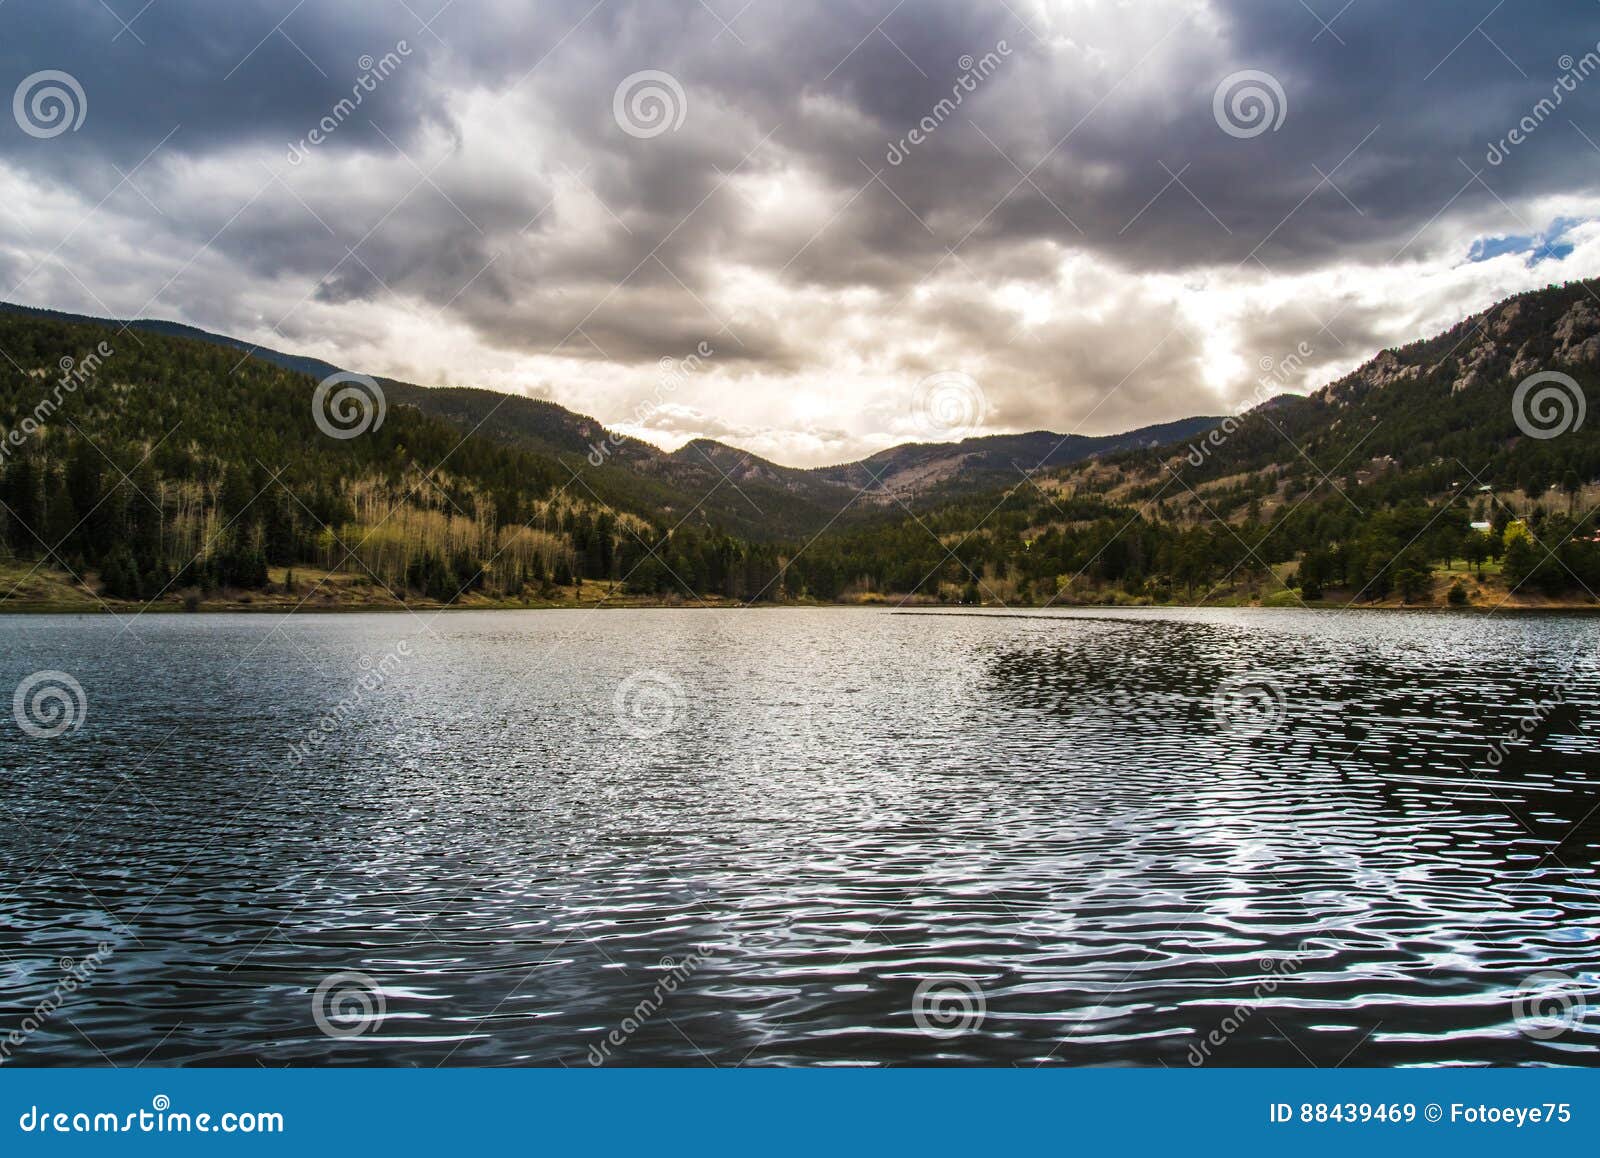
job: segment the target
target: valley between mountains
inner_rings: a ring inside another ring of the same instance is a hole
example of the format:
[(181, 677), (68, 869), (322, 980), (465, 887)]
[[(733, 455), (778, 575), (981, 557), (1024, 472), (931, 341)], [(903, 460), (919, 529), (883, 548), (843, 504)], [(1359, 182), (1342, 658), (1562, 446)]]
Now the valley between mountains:
[(1600, 585), (1600, 435), (1585, 420), (1600, 368), (1600, 282), (1572, 282), (1508, 299), (1431, 338), (1388, 351), (1310, 396), (1274, 395), (1243, 415), (1197, 417), (1100, 438), (1037, 431), (898, 446), (858, 462), (817, 469), (789, 468), (715, 441), (694, 440), (670, 454), (552, 403), (472, 388), (431, 388), (380, 378), (384, 419), (355, 438), (327, 437), (313, 411), (319, 382), (344, 369), (167, 322), (113, 322), (9, 305), (0, 318), (0, 606), (7, 610), (335, 609), (860, 603), (1008, 607), (1166, 604), (1500, 608), (1592, 607)]

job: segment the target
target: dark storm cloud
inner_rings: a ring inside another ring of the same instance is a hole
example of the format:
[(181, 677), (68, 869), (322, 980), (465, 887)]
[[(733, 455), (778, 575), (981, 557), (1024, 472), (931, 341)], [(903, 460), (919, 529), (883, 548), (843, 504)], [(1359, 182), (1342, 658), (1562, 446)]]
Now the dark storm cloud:
[[(89, 114), (81, 132), (36, 144), (20, 133), (7, 134), (8, 151), (21, 149), (31, 164), (67, 164), (79, 152), (103, 155), (127, 167), (181, 125), (168, 147), (175, 152), (196, 154), (252, 142), (280, 146), (300, 136), (350, 91), (362, 55), (381, 57), (403, 39), (423, 50), (433, 41), (398, 4), (294, 4), (271, 0), (230, 0), (226, 5), (196, 0), (159, 0), (147, 6), (125, 0), (119, 5), (125, 18), (143, 10), (125, 29), (113, 9), (94, 0), (20, 0), (1, 13), (0, 68), (8, 90), (26, 75), (51, 67), (74, 75), (88, 94)], [(426, 115), (431, 99), (423, 68), (398, 73), (375, 98), (372, 117), (404, 123)], [(365, 116), (350, 124), (343, 147), (382, 144)]]
[[(349, 2), (154, 0), (112, 0), (129, 29), (98, 0), (14, 0), (0, 8), (0, 77), (13, 86), (41, 68), (70, 71), (89, 97), (83, 128), (41, 141), (4, 122), (4, 165), (27, 180), (105, 209), (51, 259), (72, 262), (71, 277), (158, 312), (296, 327), (299, 304), (388, 303), (429, 324), (464, 326), (490, 347), (628, 365), (679, 354), (715, 333), (726, 361), (774, 373), (822, 370), (853, 340), (825, 336), (846, 298), (890, 327), (928, 327), (943, 352), (896, 357), (905, 368), (964, 346), (1004, 369), (1004, 420), (1044, 426), (1118, 387), (1108, 418), (1194, 409), (1197, 341), (1126, 385), (1127, 368), (1166, 331), (1172, 300), (1107, 284), (1097, 292), (1121, 307), (1079, 315), (1059, 299), (1023, 342), (995, 340), (1017, 328), (1001, 301), (1009, 286), (1060, 294), (1057, 265), (1080, 256), (1127, 275), (1296, 276), (1338, 263), (1379, 266), (1418, 258), (1423, 227), (1462, 220), (1495, 236), (1529, 236), (1549, 223), (1519, 219), (1531, 198), (1588, 188), (1600, 153), (1600, 73), (1575, 85), (1521, 144), (1484, 159), (1600, 38), (1595, 7), (1543, 0), (1498, 9), (1446, 0), (1390, 5), (1226, 0), (1107, 6), (965, 0), (841, 0), (815, 4), (624, 0)], [(1239, 339), (1251, 361), (1294, 349), (1308, 323), (1329, 366), (1386, 333), (1384, 305), (1334, 298), (1265, 312)], [(645, 139), (623, 131), (612, 112), (618, 82), (646, 68), (671, 73), (688, 102), (681, 128)], [(1218, 82), (1243, 69), (1269, 73), (1286, 103), (1280, 128), (1246, 138), (1223, 131), (1212, 110)], [(0, 263), (18, 296), (66, 283), (42, 261), (59, 236), (11, 236)], [(288, 155), (349, 96), (366, 65), (405, 42), (404, 60), (295, 165)], [(141, 249), (170, 264), (141, 285), (132, 258)], [(955, 106), (940, 106), (985, 57), (993, 63)], [(153, 149), (131, 186), (118, 180)], [(271, 303), (252, 301), (252, 286), (271, 287)]]
[[(1127, 58), (1090, 77), (1070, 67), (1072, 55), (1048, 55), (1026, 32), (1010, 36), (1018, 55), (979, 96), (969, 117), (943, 127), (888, 178), (920, 217), (949, 221), (934, 240), (908, 219), (897, 232), (908, 256), (936, 252), (978, 224), (980, 239), (1045, 236), (1146, 270), (1257, 259), (1276, 269), (1297, 269), (1335, 256), (1387, 260), (1454, 197), (1471, 207), (1556, 190), (1580, 189), (1590, 182), (1598, 156), (1568, 121), (1600, 127), (1600, 84), (1576, 89), (1557, 116), (1504, 164), (1493, 168), (1484, 161), (1487, 144), (1500, 137), (1552, 89), (1561, 56), (1583, 57), (1600, 34), (1594, 9), (1548, 2), (1507, 9), (1473, 32), (1484, 11), (1444, 1), (1396, 6), (1353, 5), (1329, 33), (1300, 4), (1244, 3), (1225, 5), (1213, 45), (1198, 14), (1168, 22), (1172, 37), (1139, 69)], [(1268, 72), (1281, 84), (1287, 106), (1282, 128), (1248, 139), (1228, 136), (1213, 119), (1212, 94), (1223, 77), (1246, 68)], [(899, 88), (902, 125), (940, 95), (937, 81), (922, 82), (903, 65), (854, 80), (862, 108), (875, 111), (885, 129), (896, 124), (889, 100), (870, 95), (871, 84)], [(842, 180), (847, 169), (836, 150), (827, 155)], [(1033, 177), (1006, 197), (1021, 176), (1006, 157)], [(1473, 183), (1472, 170), (1481, 170), (1488, 188)]]

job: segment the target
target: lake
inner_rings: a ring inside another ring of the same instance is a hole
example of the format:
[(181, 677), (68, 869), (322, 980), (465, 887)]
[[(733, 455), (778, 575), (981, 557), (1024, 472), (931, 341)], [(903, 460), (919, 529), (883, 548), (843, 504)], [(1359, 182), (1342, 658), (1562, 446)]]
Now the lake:
[(70, 675), (62, 700), (36, 679), (0, 729), (0, 1033), (30, 1024), (6, 1050), (12, 1064), (745, 1065), (1588, 1065), (1600, 1060), (1600, 898), (1595, 893), (1600, 778), (1595, 619), (1366, 612), (1171, 610), (908, 614), (845, 608), (100, 617), (0, 616), (0, 704), (37, 672)]

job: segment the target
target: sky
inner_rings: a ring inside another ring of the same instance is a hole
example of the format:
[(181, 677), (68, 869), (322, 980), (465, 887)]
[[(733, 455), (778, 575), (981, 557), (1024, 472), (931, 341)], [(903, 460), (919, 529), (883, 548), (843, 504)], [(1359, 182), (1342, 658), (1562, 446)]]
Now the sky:
[(1124, 0), (228, 0), (11, 0), (0, 7), (0, 81), (13, 92), (12, 117), (0, 117), (0, 281), (5, 300), (105, 316), (170, 318), (372, 374), (544, 397), (669, 449), (702, 435), (799, 467), (848, 461), (900, 442), (1038, 429), (1101, 435), (1189, 415), (1231, 413), (1274, 392), (1314, 390), (1387, 347), (1429, 335), (1513, 292), (1600, 273), (1600, 4), (1549, 0)]

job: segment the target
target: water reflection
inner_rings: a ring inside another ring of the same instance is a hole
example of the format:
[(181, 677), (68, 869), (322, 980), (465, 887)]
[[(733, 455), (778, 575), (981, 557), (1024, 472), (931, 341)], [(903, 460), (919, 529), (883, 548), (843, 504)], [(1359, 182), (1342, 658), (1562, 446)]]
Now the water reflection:
[[(44, 667), (70, 671), (85, 685), (91, 712), (83, 730), (47, 742), (1, 732), (0, 1003), (17, 1024), (61, 986), (62, 964), (110, 943), (107, 960), (13, 1051), (18, 1064), (590, 1064), (598, 1046), (606, 1064), (1591, 1064), (1600, 1045), (1594, 880), (1600, 776), (1593, 629), (1584, 619), (1205, 612), (999, 617), (813, 611), (402, 616), (145, 618), (124, 634), (106, 618), (1, 618), (0, 689)], [(371, 978), (383, 1017), (331, 1038), (313, 1016), (317, 985), (340, 971)], [(1545, 1038), (1518, 1030), (1519, 986), (1534, 973), (1562, 974), (1590, 1004)], [(674, 686), (669, 724), (629, 730), (617, 719), (616, 689), (643, 670)], [(930, 1034), (925, 995), (947, 991), (966, 1032)], [(413, 655), (358, 697), (361, 676), (403, 641)], [(940, 978), (973, 983), (981, 1020)], [(326, 738), (297, 761), (290, 747), (313, 733)]]

